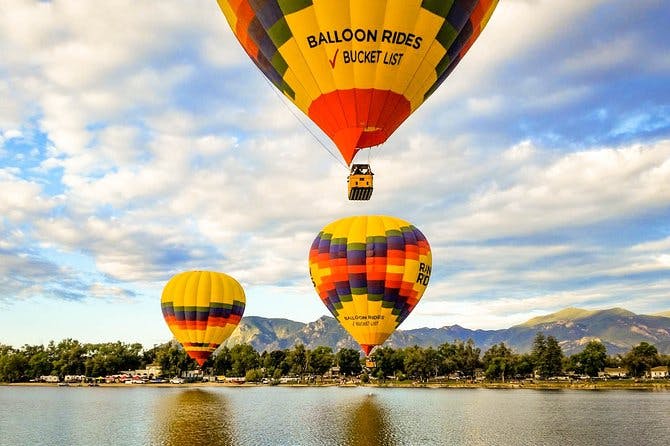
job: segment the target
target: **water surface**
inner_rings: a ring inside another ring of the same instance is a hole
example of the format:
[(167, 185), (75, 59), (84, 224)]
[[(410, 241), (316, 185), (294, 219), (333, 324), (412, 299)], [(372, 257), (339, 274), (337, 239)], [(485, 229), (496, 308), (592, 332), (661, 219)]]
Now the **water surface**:
[(548, 445), (667, 446), (670, 436), (670, 392), (625, 391), (454, 389), (330, 388), (243, 387), (163, 388), (144, 386), (129, 386), (120, 388), (52, 387), (0, 387), (0, 445), (324, 445)]

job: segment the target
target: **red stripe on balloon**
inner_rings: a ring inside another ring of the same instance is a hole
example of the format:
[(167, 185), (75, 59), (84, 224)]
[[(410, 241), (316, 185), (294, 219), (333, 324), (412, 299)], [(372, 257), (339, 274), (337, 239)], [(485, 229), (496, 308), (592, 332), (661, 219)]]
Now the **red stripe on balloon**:
[[(308, 110), (308, 116), (334, 141), (345, 160), (349, 165), (359, 148), (371, 147), (382, 144), (409, 115), (411, 111), (410, 102), (400, 94), (385, 90), (365, 89), (351, 89), (347, 90), (338, 90), (322, 95), (312, 102)], [(357, 117), (354, 121), (343, 117)], [(364, 107), (368, 107), (368, 112), (363, 111)]]

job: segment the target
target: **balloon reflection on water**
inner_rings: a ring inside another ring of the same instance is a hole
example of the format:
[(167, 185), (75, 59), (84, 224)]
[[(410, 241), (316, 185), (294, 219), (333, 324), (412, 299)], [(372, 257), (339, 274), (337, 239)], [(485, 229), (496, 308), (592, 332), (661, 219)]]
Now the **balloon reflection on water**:
[(160, 399), (156, 412), (155, 428), (153, 430), (153, 444), (169, 446), (196, 445), (214, 445), (231, 446), (236, 445), (234, 425), (231, 420), (231, 410), (228, 402), (224, 396), (220, 394), (199, 389), (180, 389), (178, 394), (171, 393)]
[(343, 444), (350, 446), (379, 445), (387, 445), (391, 446), (397, 444), (396, 434), (387, 409), (378, 403), (374, 394), (365, 396), (353, 406), (347, 416), (345, 440)]

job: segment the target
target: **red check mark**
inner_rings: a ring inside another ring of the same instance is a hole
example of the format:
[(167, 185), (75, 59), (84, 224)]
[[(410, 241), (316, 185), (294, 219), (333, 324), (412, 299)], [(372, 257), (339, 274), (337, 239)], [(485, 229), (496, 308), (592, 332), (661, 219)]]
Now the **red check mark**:
[(339, 54), (339, 47), (336, 51), (332, 60), (329, 59), (329, 64), (330, 62), (331, 68), (335, 69), (334, 68), (336, 63), (338, 52)]

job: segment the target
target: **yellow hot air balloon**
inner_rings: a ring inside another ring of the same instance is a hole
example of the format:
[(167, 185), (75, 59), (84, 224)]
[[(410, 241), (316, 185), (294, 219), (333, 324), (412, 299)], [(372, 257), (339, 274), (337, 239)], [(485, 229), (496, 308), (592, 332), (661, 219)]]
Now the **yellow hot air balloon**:
[(388, 216), (355, 216), (338, 220), (324, 227), (312, 244), (309, 255), (310, 274), (315, 288), (322, 301), (340, 323), (360, 345), (367, 356), (374, 346), (382, 344), (412, 311), (424, 293), (430, 278), (432, 266), (431, 250), (426, 238), (416, 227), (401, 219)]
[[(436, 90), (454, 69), (483, 30), (497, 5), (498, 0), (217, 0), (233, 32), (253, 62), (276, 87), (329, 136), (349, 166), (360, 149), (380, 145)], [(368, 175), (357, 186), (360, 190), (349, 199), (370, 199), (372, 175)]]
[(235, 279), (223, 273), (206, 271), (191, 271), (180, 273), (172, 277), (165, 286), (161, 298), (161, 307), (165, 321), (177, 340), (181, 343), (188, 355), (202, 366), (212, 352), (231, 335), (237, 326), (243, 314), (246, 300), (242, 287)]

